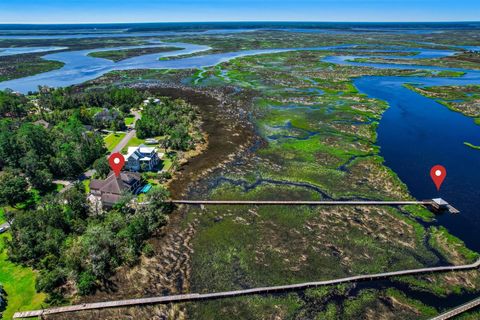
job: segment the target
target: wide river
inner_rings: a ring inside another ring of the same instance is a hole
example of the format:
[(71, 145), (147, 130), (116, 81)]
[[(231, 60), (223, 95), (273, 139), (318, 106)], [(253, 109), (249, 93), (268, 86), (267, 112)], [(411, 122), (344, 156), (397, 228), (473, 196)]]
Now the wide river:
[[(477, 233), (480, 228), (480, 152), (464, 145), (465, 141), (480, 145), (480, 126), (474, 124), (472, 119), (450, 110), (431, 99), (422, 96), (404, 87), (405, 83), (419, 84), (427, 86), (480, 84), (480, 71), (393, 64), (381, 64), (348, 62), (355, 56), (332, 56), (323, 60), (332, 63), (365, 66), (377, 68), (444, 70), (457, 70), (466, 72), (464, 76), (456, 78), (368, 76), (356, 78), (353, 83), (362, 92), (371, 97), (387, 101), (391, 107), (384, 113), (378, 129), (378, 144), (387, 165), (397, 173), (402, 181), (406, 183), (413, 196), (419, 199), (442, 197), (461, 211), (459, 215), (444, 214), (438, 217), (439, 224), (446, 226), (453, 234), (464, 240), (468, 247), (480, 252), (480, 238)], [(62, 52), (45, 55), (45, 59), (61, 61), (66, 64), (60, 69), (28, 77), (0, 83), (0, 89), (9, 88), (22, 92), (35, 91), (40, 84), (55, 87), (72, 85), (96, 78), (112, 70), (143, 69), (180, 69), (209, 67), (242, 56), (298, 50), (323, 50), (347, 48), (352, 46), (330, 47), (256, 50), (206, 55), (168, 60), (157, 60), (160, 58), (207, 51), (210, 47), (183, 43), (171, 43), (165, 44), (153, 40), (151, 45), (136, 47), (167, 46), (176, 46), (184, 49), (175, 51), (144, 55), (115, 63), (109, 60), (91, 57), (87, 54), (94, 51), (114, 50), (115, 48)], [(429, 169), (436, 164), (443, 164), (449, 173), (439, 193), (429, 178)], [(390, 50), (421, 52), (413, 58), (440, 57), (455, 54), (452, 51), (397, 47)], [(136, 48), (134, 47), (121, 47), (116, 49)]]

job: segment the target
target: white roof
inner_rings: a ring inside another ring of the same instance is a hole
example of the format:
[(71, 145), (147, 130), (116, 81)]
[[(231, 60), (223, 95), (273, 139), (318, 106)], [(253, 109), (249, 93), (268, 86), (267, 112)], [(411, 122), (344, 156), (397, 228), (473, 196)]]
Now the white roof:
[(127, 155), (124, 157), (127, 159), (133, 154), (134, 154), (138, 147), (128, 147)]
[(153, 147), (140, 146), (138, 149), (140, 150), (138, 151), (144, 154), (151, 154), (151, 153), (156, 151), (156, 149), (157, 148)]
[(439, 205), (448, 205), (448, 202), (447, 202), (441, 198), (436, 198), (432, 199), (432, 200)]
[(156, 152), (156, 148), (154, 147), (147, 147), (143, 145), (139, 145), (141, 146), (128, 147), (127, 155), (124, 157), (127, 159), (137, 152), (141, 154), (142, 155), (149, 155), (152, 153)]

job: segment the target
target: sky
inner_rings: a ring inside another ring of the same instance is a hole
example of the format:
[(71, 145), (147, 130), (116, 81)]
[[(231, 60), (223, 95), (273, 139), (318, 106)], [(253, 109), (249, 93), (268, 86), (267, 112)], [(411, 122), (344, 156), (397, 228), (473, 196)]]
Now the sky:
[(355, 0), (297, 0), (293, 1), (277, 0), (122, 0), (0, 0), (0, 24), (31, 23), (100, 23), (123, 22), (177, 22), (200, 21), (348, 21), (357, 22), (370, 21), (379, 22), (402, 21), (480, 21), (480, 0), (371, 0), (367, 1)]

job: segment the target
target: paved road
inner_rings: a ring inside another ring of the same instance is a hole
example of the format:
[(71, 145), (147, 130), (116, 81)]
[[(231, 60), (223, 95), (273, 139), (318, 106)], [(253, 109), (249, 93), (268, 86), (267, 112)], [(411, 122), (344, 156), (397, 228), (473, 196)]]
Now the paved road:
[(114, 148), (111, 152), (112, 153), (116, 153), (121, 151), (128, 143), (136, 134), (136, 130), (134, 129), (130, 131), (124, 136), (124, 137)]
[[(123, 148), (127, 146), (127, 145), (130, 140), (131, 139), (136, 136), (136, 130), (134, 129), (130, 130), (125, 136), (115, 147), (112, 151), (111, 153), (113, 153), (120, 152)], [(139, 112), (137, 111), (132, 111), (132, 115), (133, 114), (135, 119), (134, 120), (132, 125), (134, 126), (137, 120), (139, 120), (141, 116)]]
[(461, 271), (466, 270), (475, 269), (480, 266), (480, 258), (475, 263), (463, 265), (458, 265), (404, 270), (374, 274), (353, 276), (344, 278), (329, 280), (268, 287), (260, 287), (248, 289), (231, 291), (200, 294), (196, 293), (135, 299), (109, 301), (68, 306), (46, 309), (32, 311), (18, 312), (14, 314), (13, 318), (28, 318), (46, 315), (87, 310), (141, 305), (163, 303), (175, 303), (199, 300), (208, 300), (249, 295), (266, 294), (296, 290), (302, 290), (307, 288), (355, 282), (376, 280), (381, 279), (399, 276), (441, 272)]

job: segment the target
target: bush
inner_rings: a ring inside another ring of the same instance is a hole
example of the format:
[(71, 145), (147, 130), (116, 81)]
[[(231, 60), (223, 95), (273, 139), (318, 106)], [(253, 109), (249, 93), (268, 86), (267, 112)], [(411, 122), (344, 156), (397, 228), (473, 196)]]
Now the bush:
[(172, 174), (171, 173), (167, 171), (163, 171), (158, 174), (158, 177), (159, 181), (166, 181), (172, 178)]
[(142, 251), (145, 256), (150, 258), (154, 256), (155, 255), (155, 251), (153, 245), (149, 243), (146, 243), (143, 248)]
[(43, 291), (48, 293), (52, 293), (58, 287), (66, 283), (67, 278), (65, 274), (61, 269), (55, 269), (51, 271), (42, 270), (42, 271), (37, 279), (36, 286), (37, 291)]
[(77, 281), (77, 285), (78, 291), (80, 295), (87, 295), (93, 293), (95, 289), (96, 285), (96, 277), (91, 273), (87, 271), (81, 273)]
[(109, 173), (111, 171), (110, 166), (106, 157), (102, 157), (98, 159), (93, 163), (93, 168), (96, 170), (96, 174), (99, 179), (105, 179)]
[(11, 170), (9, 169), (3, 173), (0, 177), (0, 203), (5, 204), (14, 205), (20, 202), (25, 201), (29, 197), (28, 190), (28, 184), (26, 180), (20, 173), (18, 170)]

